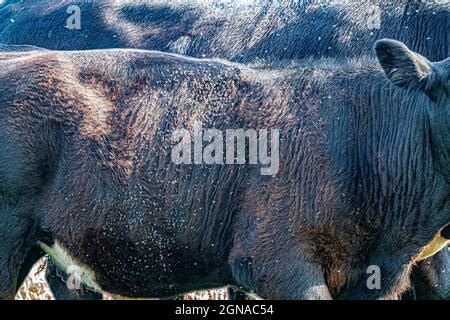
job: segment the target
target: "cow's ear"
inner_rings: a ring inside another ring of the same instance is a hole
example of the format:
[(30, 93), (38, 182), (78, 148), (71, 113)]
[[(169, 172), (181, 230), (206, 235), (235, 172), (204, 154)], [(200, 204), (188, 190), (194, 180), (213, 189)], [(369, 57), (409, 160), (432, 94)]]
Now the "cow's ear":
[(422, 56), (409, 50), (406, 45), (394, 40), (384, 39), (376, 42), (375, 49), (377, 57), (389, 80), (395, 85), (399, 87), (407, 87), (412, 86), (418, 89), (425, 89), (427, 80), (432, 73), (432, 67), (430, 62)]

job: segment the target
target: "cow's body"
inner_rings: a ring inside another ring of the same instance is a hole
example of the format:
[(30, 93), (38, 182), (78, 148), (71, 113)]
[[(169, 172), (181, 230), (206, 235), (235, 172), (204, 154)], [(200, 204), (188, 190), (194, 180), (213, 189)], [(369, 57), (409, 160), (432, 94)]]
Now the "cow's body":
[[(13, 292), (17, 272), (26, 252), (38, 242), (63, 248), (80, 265), (93, 272), (96, 286), (114, 294), (137, 297), (169, 296), (196, 289), (237, 284), (266, 298), (296, 299), (311, 298), (365, 298), (392, 297), (408, 288), (409, 272), (424, 247), (449, 222), (448, 109), (434, 111), (426, 95), (413, 89), (401, 90), (390, 86), (375, 62), (365, 58), (340, 64), (335, 61), (308, 62), (293, 68), (258, 71), (220, 61), (198, 60), (154, 52), (116, 50), (112, 51), (4, 53), (0, 56), (1, 122), (7, 124), (0, 129), (0, 178), (3, 203), (0, 235), (3, 252), (15, 263), (4, 266), (9, 272), (1, 273), (0, 297), (9, 297)], [(192, 128), (195, 121), (202, 121), (205, 128), (277, 128), (281, 132), (279, 173), (272, 177), (261, 176), (259, 167), (244, 165), (175, 165), (171, 160), (171, 132), (178, 128)], [(366, 285), (366, 268), (371, 265), (380, 266), (382, 274), (382, 289), (370, 291)]]
[[(75, 11), (66, 11), (72, 3), (65, 1), (40, 2), (10, 0), (0, 10), (0, 42), (12, 44), (31, 44), (51, 49), (68, 50), (111, 48), (139, 48), (178, 53), (198, 57), (218, 57), (241, 62), (277, 61), (285, 59), (300, 59), (310, 57), (351, 57), (366, 54), (375, 41), (384, 37), (395, 38), (405, 42), (409, 47), (433, 60), (442, 60), (448, 56), (448, 36), (450, 7), (447, 3), (435, 3), (423, 1), (380, 1), (375, 7), (372, 2), (339, 2), (319, 4), (315, 1), (303, 1), (294, 4), (290, 1), (282, 2), (240, 2), (224, 3), (220, 1), (200, 2), (171, 1), (165, 2), (154, 0), (136, 2), (104, 1), (79, 3), (82, 27), (79, 31), (67, 28), (67, 20)], [(440, 288), (445, 291), (450, 291), (450, 284), (445, 275), (450, 273), (450, 256), (443, 253), (434, 271), (426, 262), (418, 264), (416, 279), (421, 278), (420, 274), (429, 274), (419, 284), (420, 288), (429, 279), (443, 279), (446, 281), (428, 283), (428, 288)]]
[(224, 6), (220, 1), (187, 1), (177, 0), (167, 2), (158, 0), (138, 1), (122, 1), (110, 0), (82, 2), (75, 4), (80, 7), (81, 30), (67, 28), (73, 23), (72, 15), (75, 11), (67, 10), (73, 2), (60, 0), (48, 1), (12, 1), (0, 8), (0, 43), (33, 45), (58, 50), (78, 50), (108, 48), (137, 48), (182, 54), (197, 57), (212, 57), (247, 63), (259, 60), (278, 61), (284, 59), (300, 59), (310, 57), (348, 57), (366, 55), (377, 39), (393, 38), (404, 42), (413, 50), (434, 61), (443, 60), (448, 56), (448, 36), (450, 8), (448, 4), (429, 1), (403, 0), (399, 1), (340, 1), (318, 4), (316, 0), (296, 1), (233, 1)]

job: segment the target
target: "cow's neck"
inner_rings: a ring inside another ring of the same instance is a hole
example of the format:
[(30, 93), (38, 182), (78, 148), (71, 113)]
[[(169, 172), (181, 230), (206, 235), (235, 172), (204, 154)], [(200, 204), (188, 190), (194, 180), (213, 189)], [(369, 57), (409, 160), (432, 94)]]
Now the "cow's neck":
[[(373, 113), (368, 113), (368, 128), (364, 129), (366, 134), (359, 135), (357, 149), (358, 156), (357, 169), (365, 173), (355, 176), (362, 188), (354, 191), (362, 198), (362, 205), (367, 208), (367, 219), (380, 227), (381, 237), (391, 239), (394, 248), (402, 244), (408, 247), (408, 243), (424, 244), (434, 238), (433, 230), (437, 231), (445, 222), (436, 220), (433, 213), (442, 210), (442, 206), (446, 201), (444, 179), (435, 169), (431, 147), (430, 125), (425, 103), (426, 96), (416, 96), (406, 91), (382, 86), (372, 98)], [(424, 226), (430, 226), (429, 230), (425, 231)]]

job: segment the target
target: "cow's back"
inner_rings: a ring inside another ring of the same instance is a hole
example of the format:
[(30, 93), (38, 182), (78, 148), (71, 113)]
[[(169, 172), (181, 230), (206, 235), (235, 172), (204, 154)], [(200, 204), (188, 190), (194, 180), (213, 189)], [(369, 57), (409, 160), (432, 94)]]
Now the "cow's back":
[(0, 42), (12, 44), (29, 44), (59, 50), (76, 50), (106, 48), (139, 48), (184, 54), (199, 57), (218, 57), (241, 62), (253, 62), (259, 59), (274, 61), (312, 57), (347, 57), (367, 54), (377, 39), (394, 38), (404, 42), (414, 50), (434, 61), (445, 59), (448, 54), (448, 18), (450, 13), (448, 4), (437, 4), (404, 0), (399, 2), (383, 2), (376, 6), (371, 2), (318, 4), (314, 1), (290, 2), (266, 2), (248, 3), (237, 2), (227, 6), (217, 5), (217, 1), (188, 3), (181, 1), (175, 1), (168, 4), (157, 1), (137, 3), (110, 1), (78, 3), (81, 14), (81, 29), (69, 29), (66, 25), (71, 14), (66, 11), (70, 4), (65, 1), (55, 1), (50, 4), (32, 1), (5, 6), (0, 9)]

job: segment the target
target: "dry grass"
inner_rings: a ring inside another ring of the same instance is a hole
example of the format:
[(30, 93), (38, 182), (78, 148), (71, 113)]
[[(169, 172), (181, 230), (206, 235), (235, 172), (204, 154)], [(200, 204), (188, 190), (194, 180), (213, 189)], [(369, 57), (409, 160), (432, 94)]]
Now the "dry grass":
[[(54, 300), (53, 294), (51, 292), (45, 279), (45, 259), (41, 259), (33, 268), (22, 286), (19, 290), (16, 296), (16, 300)], [(185, 295), (185, 300), (227, 300), (227, 290), (212, 290), (210, 291), (201, 291)], [(112, 299), (110, 295), (105, 294), (103, 299), (108, 300)]]
[(19, 290), (16, 296), (16, 300), (52, 300), (54, 299), (53, 295), (50, 290), (45, 279), (45, 260), (43, 259), (36, 263), (30, 272), (27, 278), (22, 286)]

